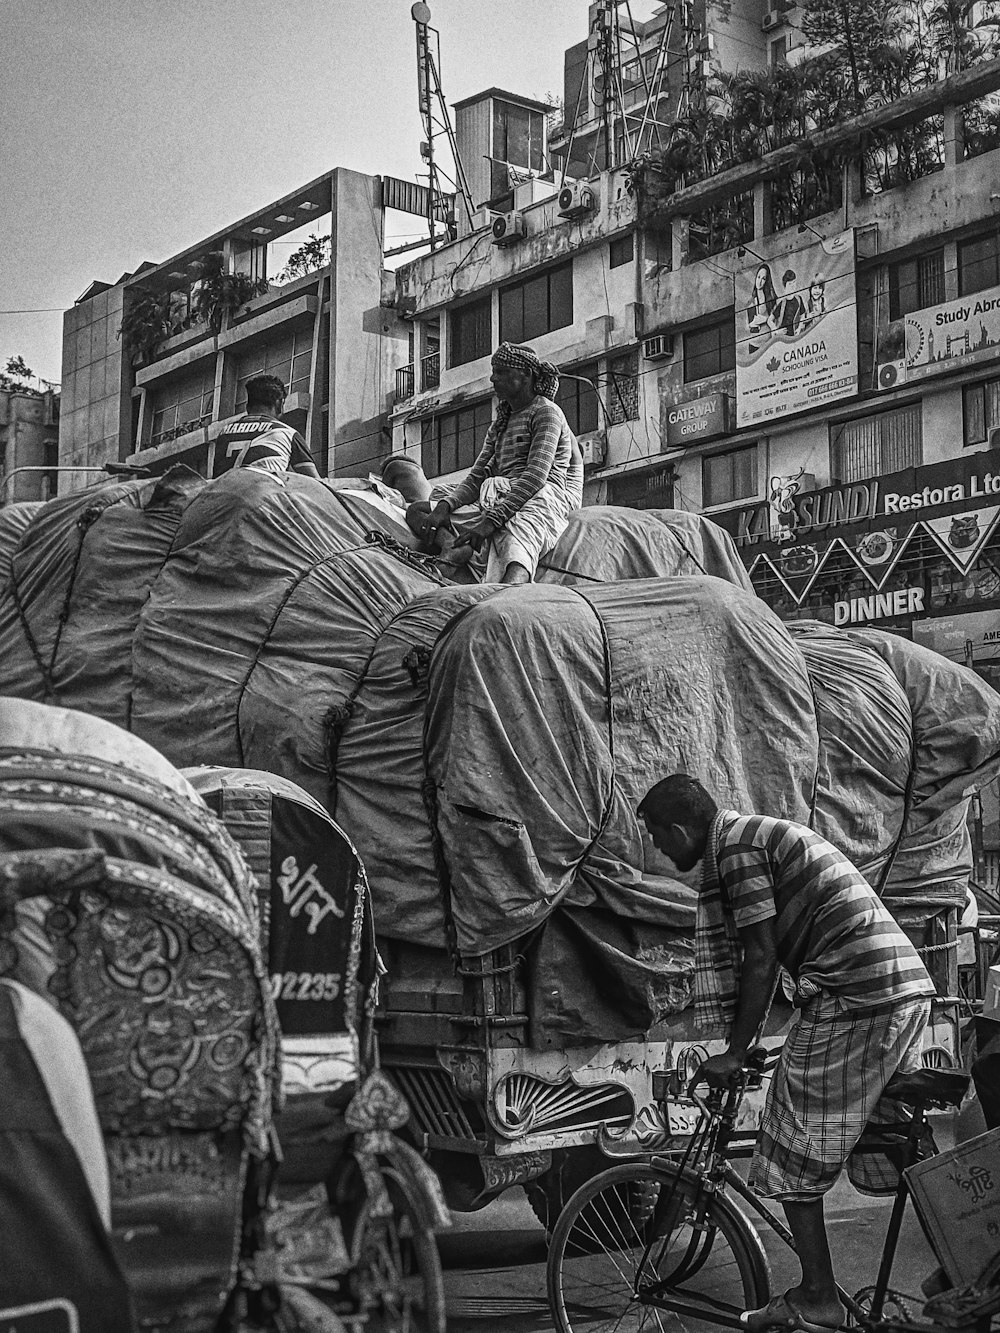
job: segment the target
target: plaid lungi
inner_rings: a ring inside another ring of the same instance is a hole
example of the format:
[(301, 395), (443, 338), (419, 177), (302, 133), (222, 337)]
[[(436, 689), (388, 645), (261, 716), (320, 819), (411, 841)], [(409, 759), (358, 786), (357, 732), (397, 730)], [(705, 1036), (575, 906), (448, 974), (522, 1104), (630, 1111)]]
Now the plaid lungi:
[[(520, 563), (534, 577), (539, 559), (556, 544), (566, 527), (570, 516), (578, 506), (575, 495), (547, 482), (490, 539), (485, 582), (499, 582), (510, 562)], [(487, 477), (481, 489), (479, 504), (483, 508), (489, 508), (512, 488), (508, 477)]]
[[(906, 1113), (880, 1096), (891, 1075), (919, 1068), (922, 1035), (929, 1015), (931, 1001), (923, 997), (861, 1010), (846, 1005), (840, 998), (822, 993), (805, 1005), (785, 1044), (769, 1088), (749, 1178), (754, 1190), (763, 1196), (790, 1201), (808, 1201), (822, 1195), (833, 1186), (869, 1120), (884, 1123), (908, 1119)], [(860, 1154), (849, 1161), (851, 1181), (863, 1191), (880, 1192), (895, 1188), (896, 1175), (887, 1174), (890, 1165), (885, 1158)]]

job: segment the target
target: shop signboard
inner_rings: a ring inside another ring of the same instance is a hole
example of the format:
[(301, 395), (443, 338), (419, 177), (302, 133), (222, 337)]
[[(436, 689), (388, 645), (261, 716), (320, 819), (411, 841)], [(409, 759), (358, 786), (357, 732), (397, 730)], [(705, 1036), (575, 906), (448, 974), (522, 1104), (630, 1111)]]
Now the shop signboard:
[(729, 429), (728, 394), (717, 392), (686, 400), (668, 408), (666, 412), (666, 444), (671, 447), (687, 447), (727, 434)]
[(736, 274), (736, 362), (737, 426), (752, 426), (855, 394), (858, 374), (854, 233), (849, 229), (831, 238), (818, 240), (768, 263), (760, 261)]
[[(881, 340), (881, 348), (892, 348), (902, 343), (905, 349), (901, 378), (908, 382), (923, 379), (942, 369), (956, 368), (956, 363), (968, 364), (995, 359), (1000, 347), (1000, 285), (971, 295), (913, 312), (888, 327)], [(882, 350), (880, 360), (886, 355)]]
[(832, 611), (845, 624), (920, 613), (931, 608), (916, 604), (913, 586), (896, 587), (899, 563), (914, 557), (925, 563), (929, 547), (940, 551), (947, 589), (937, 588), (934, 598), (950, 606), (957, 599), (969, 604), (1000, 598), (1000, 572), (987, 549), (1000, 532), (1000, 453), (983, 449), (962, 458), (822, 490), (797, 490), (801, 478), (774, 477), (768, 500), (715, 517), (736, 540), (753, 580), (775, 577), (798, 606), (806, 600), (821, 576), (826, 584), (843, 586)]
[(902, 472), (819, 489), (802, 489), (801, 477), (773, 477), (768, 500), (712, 517), (728, 529), (741, 547), (774, 541), (811, 541), (831, 529), (866, 523), (876, 526), (907, 525), (923, 519), (957, 554), (974, 546), (982, 535), (983, 521), (954, 525), (951, 520), (956, 511), (979, 511), (985, 506), (1000, 504), (1000, 451), (982, 450), (942, 463), (907, 469)]

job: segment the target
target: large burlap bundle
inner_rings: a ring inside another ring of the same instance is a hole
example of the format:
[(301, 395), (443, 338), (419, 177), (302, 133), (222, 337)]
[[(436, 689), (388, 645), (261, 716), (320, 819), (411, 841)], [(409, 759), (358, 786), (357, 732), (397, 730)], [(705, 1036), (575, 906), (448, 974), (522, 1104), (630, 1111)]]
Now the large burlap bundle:
[(379, 537), (395, 543), (399, 532), (372, 507), (314, 479), (292, 475), (276, 477), (251, 469), (230, 472), (206, 487), (186, 511), (140, 618), (134, 641), (132, 728), (181, 767), (207, 764), (263, 768), (298, 783), (322, 803), (328, 799), (327, 738), (363, 671), (377, 634), (400, 607), (439, 582), (379, 545)]
[(0, 509), (0, 597), (9, 579), (12, 557), (22, 536), (37, 512), (41, 509), (44, 502), (27, 501), (6, 505)]
[(568, 585), (700, 574), (716, 576), (750, 591), (751, 583), (731, 535), (702, 515), (676, 510), (640, 510), (622, 507), (595, 505), (576, 511), (555, 547), (540, 560), (537, 582)]
[(13, 552), (7, 589), (0, 588), (0, 659), (4, 664), (3, 688), (9, 695), (72, 707), (128, 728), (132, 674), (132, 646), (139, 615), (168, 554), (184, 509), (207, 483), (187, 467), (176, 467), (159, 479), (116, 482), (85, 489), (48, 502), (35, 513)]

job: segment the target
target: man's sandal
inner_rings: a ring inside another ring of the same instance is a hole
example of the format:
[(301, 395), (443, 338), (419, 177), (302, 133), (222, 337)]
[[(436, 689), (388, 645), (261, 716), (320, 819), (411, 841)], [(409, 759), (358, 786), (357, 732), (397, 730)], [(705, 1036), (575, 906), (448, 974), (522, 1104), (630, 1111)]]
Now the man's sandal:
[(789, 1291), (775, 1297), (765, 1306), (755, 1310), (744, 1311), (740, 1316), (740, 1323), (752, 1333), (762, 1333), (769, 1329), (792, 1330), (796, 1333), (835, 1333), (842, 1325), (820, 1324), (805, 1318), (789, 1298)]

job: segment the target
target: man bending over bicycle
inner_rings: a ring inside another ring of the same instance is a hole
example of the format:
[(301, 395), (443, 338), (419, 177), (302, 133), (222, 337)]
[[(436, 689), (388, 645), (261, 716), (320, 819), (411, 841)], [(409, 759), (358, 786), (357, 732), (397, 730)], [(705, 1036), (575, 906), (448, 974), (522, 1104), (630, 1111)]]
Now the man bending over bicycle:
[[(767, 1014), (779, 965), (794, 982), (798, 1020), (786, 1040), (768, 1092), (749, 1178), (758, 1194), (782, 1201), (803, 1273), (799, 1285), (743, 1317), (748, 1329), (789, 1328), (824, 1333), (843, 1324), (844, 1310), (837, 1293), (824, 1218), (824, 1196), (838, 1178), (893, 1073), (919, 1068), (921, 1041), (935, 988), (915, 949), (857, 868), (831, 844), (808, 828), (790, 821), (720, 809), (697, 779), (679, 772), (654, 785), (637, 808), (655, 845), (684, 873), (703, 862), (696, 921), (695, 1017), (706, 1028), (728, 1032), (728, 1050), (705, 1061), (695, 1079), (723, 1088), (735, 1077)], [(851, 1161), (854, 1182), (867, 1183), (855, 1170), (870, 1158)]]

